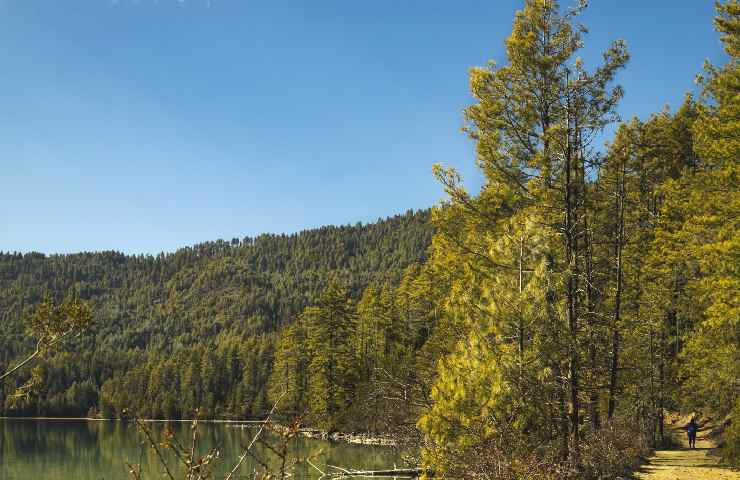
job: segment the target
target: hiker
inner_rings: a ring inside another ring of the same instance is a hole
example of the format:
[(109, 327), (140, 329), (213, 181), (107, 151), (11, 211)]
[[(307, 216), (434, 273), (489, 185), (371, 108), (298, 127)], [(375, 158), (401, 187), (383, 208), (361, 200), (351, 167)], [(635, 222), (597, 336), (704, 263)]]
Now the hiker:
[(693, 450), (696, 446), (696, 439), (698, 428), (697, 424), (694, 417), (692, 417), (689, 423), (686, 428), (689, 442), (689, 447)]

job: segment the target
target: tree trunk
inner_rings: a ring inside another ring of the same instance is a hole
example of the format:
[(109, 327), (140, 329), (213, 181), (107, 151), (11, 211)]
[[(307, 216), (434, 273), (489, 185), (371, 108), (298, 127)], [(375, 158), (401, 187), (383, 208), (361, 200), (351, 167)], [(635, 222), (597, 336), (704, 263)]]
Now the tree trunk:
[[(557, 428), (560, 439), (560, 460), (563, 462), (567, 461), (569, 454), (569, 440), (570, 436), (569, 427), (569, 418), (567, 408), (567, 385), (564, 380), (564, 376), (559, 359), (555, 358), (551, 367), (557, 383), (556, 387), (557, 389), (556, 401), (558, 406), (558, 417)], [(555, 301), (555, 293), (550, 286), (546, 293), (546, 304), (547, 314), (554, 340), (559, 343), (559, 336), (560, 323), (556, 314)], [(548, 274), (552, 276), (554, 269), (554, 258), (552, 253), (546, 253), (546, 262)]]
[(659, 371), (659, 386), (658, 409), (659, 407), (658, 416), (658, 423), (660, 444), (665, 446), (664, 427), (664, 399), (665, 391), (664, 393), (665, 383), (665, 359), (666, 347), (665, 330), (663, 327), (661, 330), (660, 354)]
[(622, 258), (624, 226), (624, 202), (625, 192), (624, 183), (625, 179), (624, 162), (623, 158), (621, 177), (618, 181), (617, 211), (617, 238), (615, 244), (616, 272), (616, 281), (617, 285), (614, 304), (614, 308), (612, 324), (612, 346), (610, 372), (609, 399), (608, 406), (608, 417), (611, 421), (613, 417), (616, 405), (616, 395), (618, 375), (620, 340), (620, 327), (622, 287), (623, 280), (622, 271)]
[(655, 362), (654, 343), (654, 332), (652, 323), (650, 327), (649, 342), (650, 370), (649, 386), (650, 394), (650, 413), (651, 435), (651, 447), (656, 448), (656, 437), (655, 437), (657, 425), (656, 424), (656, 417), (655, 413), (656, 409), (654, 379)]
[(571, 114), (570, 95), (567, 99), (567, 114), (566, 118), (568, 125), (566, 133), (566, 147), (564, 168), (565, 178), (564, 191), (565, 223), (564, 229), (565, 253), (567, 265), (566, 278), (566, 314), (569, 332), (569, 379), (571, 410), (571, 432), (573, 440), (573, 453), (577, 458), (579, 450), (579, 432), (580, 416), (579, 393), (578, 330), (577, 297), (577, 287), (576, 282), (578, 273), (577, 268), (578, 254), (577, 241), (575, 230), (577, 189), (580, 185), (573, 177), (578, 171), (571, 135), (578, 130), (577, 124), (572, 128), (571, 123)]
[[(587, 214), (583, 214), (583, 220), (585, 240), (586, 262), (586, 298), (587, 310), (586, 317), (589, 325), (588, 350), (590, 365), (591, 379), (589, 403), (589, 414), (592, 428), (597, 431), (600, 427), (600, 415), (598, 403), (598, 377), (597, 373), (598, 367), (596, 328), (597, 324), (595, 316), (596, 306), (596, 289), (594, 288), (593, 261), (593, 232), (591, 232)], [(586, 190), (584, 189), (584, 200), (585, 208), (588, 209), (586, 194)]]

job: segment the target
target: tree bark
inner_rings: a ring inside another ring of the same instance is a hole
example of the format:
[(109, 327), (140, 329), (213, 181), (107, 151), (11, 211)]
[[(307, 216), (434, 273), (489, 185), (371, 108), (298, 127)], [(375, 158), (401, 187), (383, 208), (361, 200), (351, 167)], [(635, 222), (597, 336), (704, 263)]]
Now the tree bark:
[[(571, 410), (571, 433), (573, 441), (573, 453), (578, 457), (579, 445), (579, 432), (580, 416), (579, 393), (578, 330), (577, 297), (577, 242), (575, 230), (577, 190), (579, 186), (573, 177), (578, 170), (571, 136), (577, 129), (577, 123), (574, 128), (570, 125), (572, 119), (570, 92), (566, 101), (566, 119), (567, 123), (565, 161), (564, 167), (565, 179), (564, 189), (565, 217), (564, 235), (565, 243), (565, 254), (567, 265), (566, 278), (566, 315), (569, 332), (569, 379)], [(566, 76), (566, 85), (570, 84)]]
[(616, 274), (616, 290), (612, 323), (612, 339), (609, 392), (608, 413), (608, 418), (612, 420), (616, 406), (617, 386), (619, 362), (620, 336), (621, 306), (623, 282), (623, 271), (622, 259), (624, 230), (625, 172), (625, 159), (623, 159), (618, 180), (617, 209), (617, 236), (615, 244)]

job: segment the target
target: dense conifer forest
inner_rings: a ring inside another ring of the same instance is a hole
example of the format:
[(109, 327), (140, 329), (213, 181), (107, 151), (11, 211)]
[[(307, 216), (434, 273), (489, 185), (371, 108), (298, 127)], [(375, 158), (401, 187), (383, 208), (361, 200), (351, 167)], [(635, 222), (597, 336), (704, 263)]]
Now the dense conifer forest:
[[(124, 409), (155, 418), (190, 418), (197, 407), (208, 417), (242, 418), (261, 413), (265, 409), (266, 383), (270, 374), (278, 331), (290, 323), (332, 281), (343, 284), (350, 297), (358, 298), (368, 284), (397, 285), (406, 268), (424, 261), (432, 233), (428, 210), (403, 214), (367, 225), (327, 227), (291, 235), (272, 235), (204, 243), (159, 256), (129, 256), (116, 252), (57, 255), (0, 253), (0, 329), (0, 362), (5, 366), (34, 347), (33, 340), (25, 337), (24, 321), (47, 296), (58, 303), (72, 290), (93, 308), (95, 324), (89, 333), (41, 361), (35, 368), (44, 380), (33, 401), (19, 405), (3, 394), (5, 415), (83, 416), (101, 411), (106, 416), (120, 416)], [(24, 383), (31, 371), (6, 383), (5, 393)]]
[[(62, 350), (49, 352), (26, 373), (5, 380), (6, 415), (73, 415), (191, 417), (198, 408), (205, 417), (244, 418), (261, 415), (278, 401), (282, 415), (325, 430), (392, 431), (418, 448), (420, 467), (438, 477), (516, 479), (619, 478), (657, 447), (670, 444), (667, 415), (678, 412), (713, 419), (725, 462), (740, 462), (740, 10), (738, 0), (718, 2), (715, 25), (728, 57), (723, 65), (706, 64), (696, 92), (679, 105), (644, 118), (620, 118), (616, 111), (624, 92), (618, 84), (619, 72), (629, 65), (628, 45), (617, 39), (604, 53), (600, 64), (588, 67), (579, 57), (588, 30), (577, 22), (585, 1), (568, 10), (552, 0), (525, 0), (505, 44), (508, 62), (470, 69), (471, 105), (464, 111), (464, 130), (476, 145), (476, 163), (485, 178), (480, 192), (468, 192), (458, 171), (435, 164), (433, 172), (447, 194), (431, 211), (411, 212), (366, 226), (324, 228), (292, 235), (207, 243), (157, 257), (128, 256), (113, 252), (72, 255), (4, 254), (0, 257), (1, 360), (7, 367), (33, 348), (33, 331), (24, 331), (24, 319), (74, 291), (92, 310), (96, 325)], [(20, 401), (10, 393), (29, 378), (36, 378)], [(597, 144), (610, 124), (617, 128), (605, 146)]]

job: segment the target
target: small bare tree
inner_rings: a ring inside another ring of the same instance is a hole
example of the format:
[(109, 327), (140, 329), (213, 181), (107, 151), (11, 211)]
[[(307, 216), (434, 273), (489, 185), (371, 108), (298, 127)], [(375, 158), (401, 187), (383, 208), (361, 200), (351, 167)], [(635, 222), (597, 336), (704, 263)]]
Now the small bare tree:
[[(29, 365), (35, 360), (48, 354), (71, 339), (79, 336), (94, 324), (90, 307), (75, 294), (72, 294), (59, 304), (55, 304), (47, 294), (31, 316), (26, 321), (26, 331), (29, 336), (36, 339), (36, 349), (12, 367), (0, 374), (0, 382), (4, 381)], [(37, 372), (33, 372), (30, 379), (16, 390), (12, 397), (16, 401), (29, 398), (33, 388), (39, 384), (41, 380)]]
[[(272, 418), (283, 395), (275, 403), (267, 416), (259, 425), (258, 430), (241, 453), (233, 466), (223, 478), (227, 480), (233, 479), (248, 457), (253, 458), (260, 467), (252, 472), (252, 477), (256, 479), (278, 478), (283, 479), (290, 478), (300, 459), (288, 457), (288, 443), (300, 432), (300, 420), (294, 421), (289, 427), (273, 425)], [(145, 442), (156, 454), (159, 464), (163, 467), (165, 476), (170, 480), (179, 480), (163, 453), (168, 450), (174, 453), (176, 462), (185, 470), (181, 480), (211, 480), (216, 478), (213, 469), (216, 462), (221, 456), (217, 447), (208, 449), (204, 455), (198, 454), (198, 429), (199, 421), (197, 413), (190, 426), (191, 433), (188, 444), (183, 444), (169, 426), (165, 427), (161, 440), (157, 440), (152, 430), (146, 421), (138, 418), (134, 421), (145, 437)], [(280, 461), (277, 470), (272, 467), (254, 453), (253, 448), (259, 442), (277, 455)], [(137, 464), (127, 463), (132, 480), (144, 480), (144, 474), (142, 470), (141, 459)], [(277, 446), (262, 440), (262, 433), (267, 429), (278, 433), (282, 439)]]

